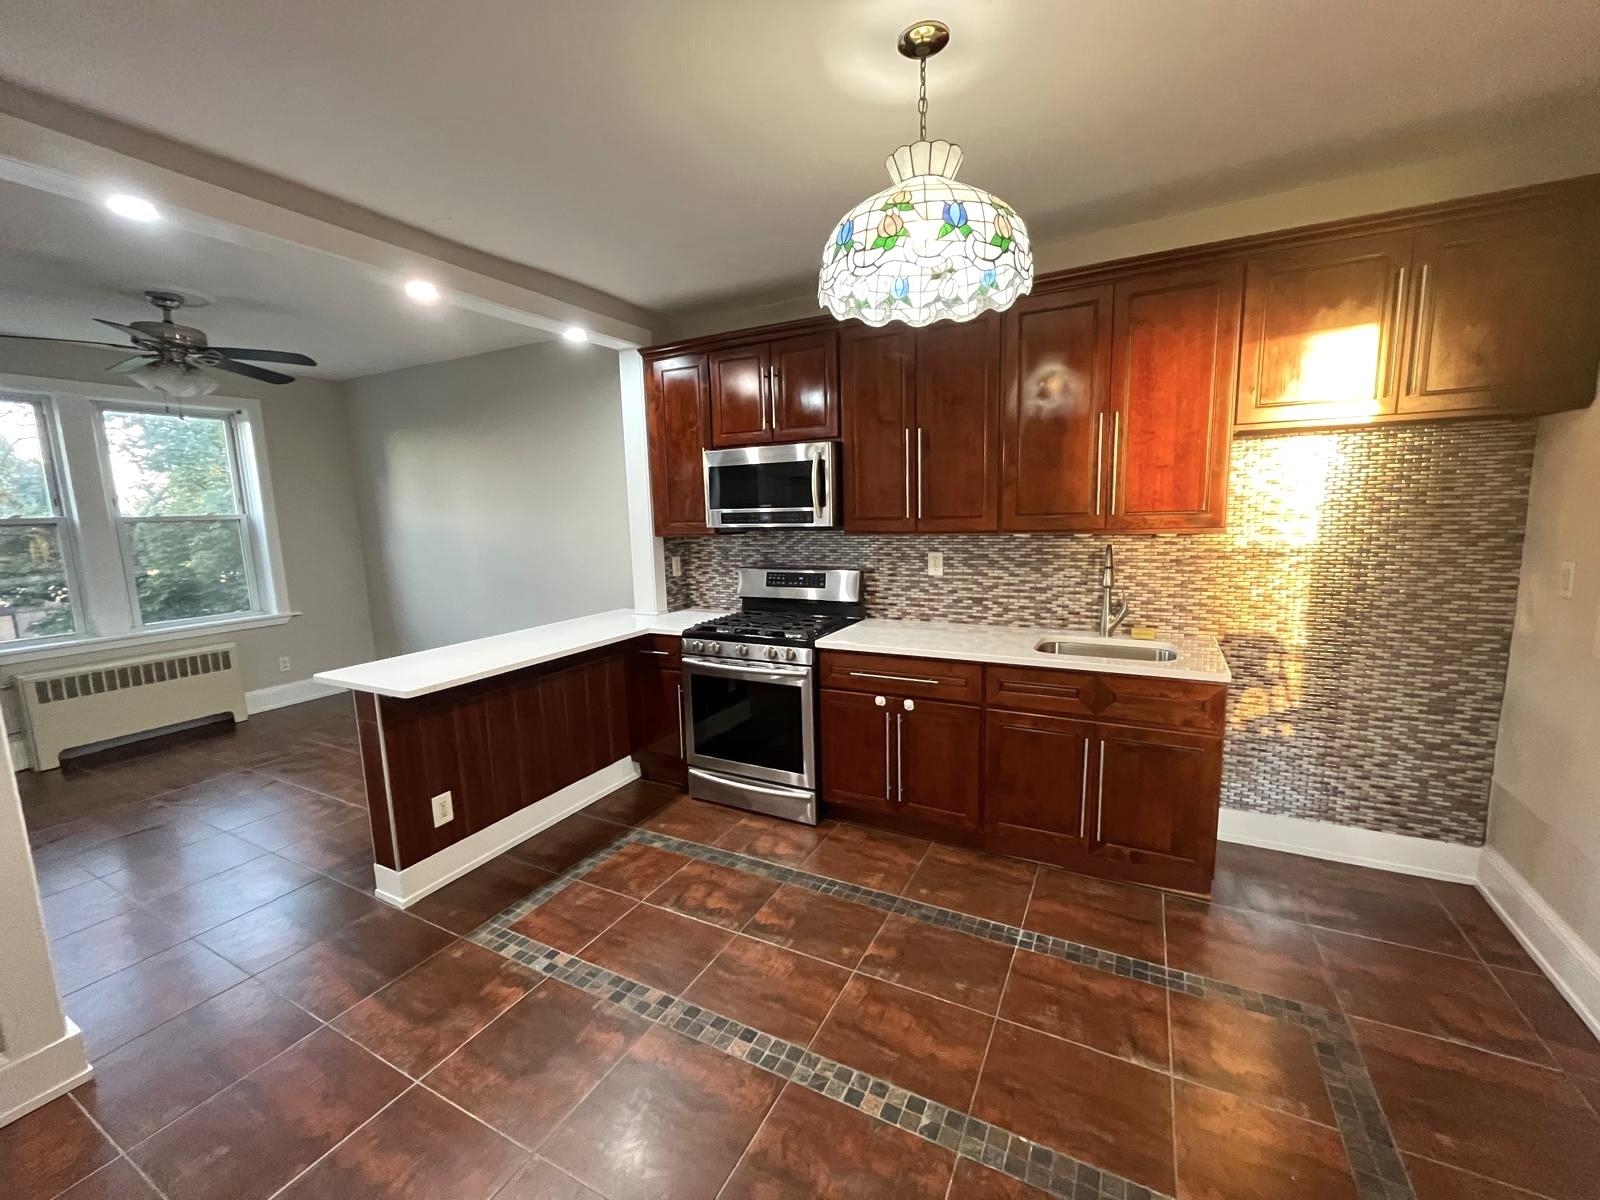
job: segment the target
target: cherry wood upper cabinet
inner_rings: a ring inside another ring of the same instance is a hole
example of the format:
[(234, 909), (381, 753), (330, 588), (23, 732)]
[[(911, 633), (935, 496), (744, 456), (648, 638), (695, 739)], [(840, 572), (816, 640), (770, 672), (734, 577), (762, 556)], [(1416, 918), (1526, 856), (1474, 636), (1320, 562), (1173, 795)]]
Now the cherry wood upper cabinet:
[(1286, 248), (1255, 256), (1246, 261), (1242, 343), (1235, 421), (1241, 426), (1360, 421), (1396, 411), (1400, 383), (1398, 371), (1412, 242), (1409, 230)]
[(922, 532), (993, 531), (998, 528), (1000, 323), (997, 314), (964, 323), (940, 323), (917, 330), (916, 401), (914, 442), (916, 528)]
[(1548, 412), (1592, 400), (1595, 394), (1596, 348), (1600, 341), (1600, 294), (1593, 213), (1574, 208), (1545, 207), (1427, 225), (1415, 232), (1412, 257), (1417, 278), (1411, 335), (1408, 341), (1399, 409), (1402, 414)]
[(712, 445), (722, 447), (828, 439), (838, 437), (838, 336), (830, 330), (712, 351), (709, 357), (711, 403)]
[(711, 403), (712, 445), (716, 447), (734, 447), (771, 441), (771, 431), (768, 417), (769, 361), (766, 344), (757, 344), (712, 352), (708, 359)]
[(840, 389), (843, 418), (843, 496), (845, 529), (878, 533), (907, 531), (916, 527), (913, 507), (914, 467), (910, 445), (915, 418), (916, 354), (915, 331), (899, 325), (878, 329), (853, 325), (842, 332), (840, 351)]
[(1224, 525), (1234, 389), (1239, 348), (1243, 266), (1236, 260), (1134, 276), (1114, 284), (1112, 387), (1108, 457), (1110, 466), (1107, 529), (1130, 531), (1171, 531), (1220, 528)]
[(707, 534), (702, 452), (710, 432), (707, 355), (687, 354), (646, 361), (646, 401), (652, 500), (655, 531), (658, 536)]
[(1106, 514), (1104, 439), (1112, 349), (1112, 286), (1104, 285), (1025, 297), (1003, 319), (1001, 378), (1003, 413), (1001, 528), (1010, 531), (1084, 531), (1104, 528)]

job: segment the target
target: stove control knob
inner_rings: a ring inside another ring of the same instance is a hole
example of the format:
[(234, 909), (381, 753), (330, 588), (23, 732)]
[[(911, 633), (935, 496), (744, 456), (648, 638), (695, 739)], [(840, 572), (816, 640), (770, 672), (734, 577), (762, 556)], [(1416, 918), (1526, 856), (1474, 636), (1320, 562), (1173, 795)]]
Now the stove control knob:
[(706, 642), (703, 647), (704, 652), (710, 655), (715, 655), (720, 653), (721, 648), (720, 643), (714, 642)]
[(698, 641), (692, 640), (688, 642), (687, 647), (690, 652), (695, 653), (702, 651), (702, 643)]
[(791, 648), (785, 651), (785, 659), (792, 662), (797, 659), (797, 653), (795, 649)]
[(741, 644), (736, 647), (736, 654), (741, 657), (747, 657), (749, 653), (749, 646)]
[(766, 652), (766, 657), (770, 660), (777, 660), (780, 656), (780, 650), (776, 647), (770, 647)]

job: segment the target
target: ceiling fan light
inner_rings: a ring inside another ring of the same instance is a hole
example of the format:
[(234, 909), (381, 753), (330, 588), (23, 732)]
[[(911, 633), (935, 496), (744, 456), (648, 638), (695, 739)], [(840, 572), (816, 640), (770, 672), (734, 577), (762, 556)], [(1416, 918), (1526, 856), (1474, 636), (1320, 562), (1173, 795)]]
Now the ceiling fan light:
[(216, 391), (221, 382), (207, 373), (191, 366), (157, 360), (142, 369), (131, 372), (129, 377), (142, 387), (175, 398), (185, 399), (208, 395)]

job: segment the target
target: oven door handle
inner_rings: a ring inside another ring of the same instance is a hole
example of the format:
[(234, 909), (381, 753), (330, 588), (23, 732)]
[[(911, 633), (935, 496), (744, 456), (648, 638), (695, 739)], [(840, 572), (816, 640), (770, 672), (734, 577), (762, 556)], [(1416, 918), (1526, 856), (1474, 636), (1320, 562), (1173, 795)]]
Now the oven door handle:
[(699, 674), (780, 682), (785, 686), (798, 686), (809, 680), (812, 674), (809, 667), (768, 666), (756, 663), (737, 663), (726, 660), (714, 660), (683, 656), (682, 662), (685, 669)]

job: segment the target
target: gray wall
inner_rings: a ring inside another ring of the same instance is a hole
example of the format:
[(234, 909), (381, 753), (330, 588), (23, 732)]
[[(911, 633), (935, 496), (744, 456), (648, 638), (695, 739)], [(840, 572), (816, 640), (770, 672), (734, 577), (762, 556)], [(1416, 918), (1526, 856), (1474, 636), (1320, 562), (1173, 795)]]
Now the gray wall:
[[(344, 384), (311, 378), (277, 388), (242, 379), (228, 383), (228, 394), (260, 400), (289, 605), (301, 614), (283, 625), (240, 631), (228, 635), (238, 646), (246, 689), (257, 689), (309, 678), (315, 672), (373, 658), (373, 641), (351, 464), (353, 454)], [(0, 373), (86, 383), (105, 382), (104, 367), (125, 357), (121, 352), (28, 341), (0, 341)], [(290, 673), (279, 672), (279, 656), (291, 657)], [(13, 662), (0, 676), (30, 669)], [(86, 653), (85, 659), (106, 657), (103, 649)], [(64, 666), (76, 660), (62, 657), (51, 662)]]
[(349, 387), (368, 584), (377, 650), (384, 657), (632, 604), (618, 363), (615, 351), (554, 341), (357, 379)]

